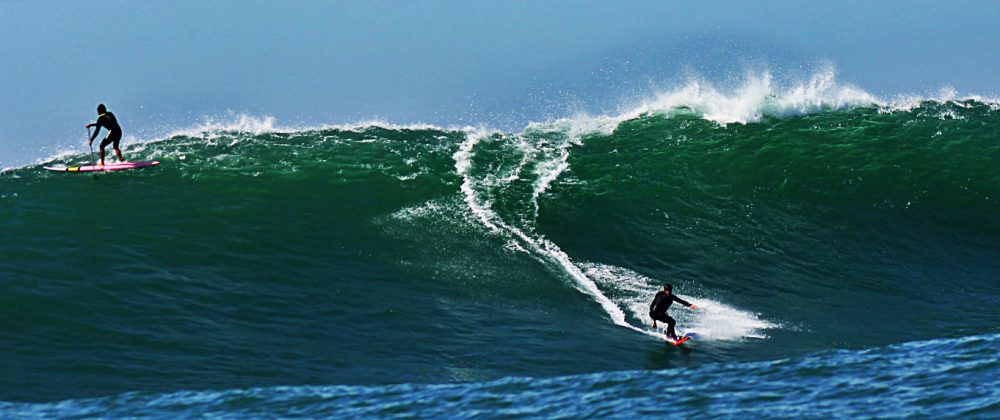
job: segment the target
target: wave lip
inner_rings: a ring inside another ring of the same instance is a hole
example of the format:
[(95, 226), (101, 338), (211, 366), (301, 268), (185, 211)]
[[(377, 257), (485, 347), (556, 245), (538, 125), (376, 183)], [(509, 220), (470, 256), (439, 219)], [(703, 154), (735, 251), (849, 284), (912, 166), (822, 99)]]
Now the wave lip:
[[(690, 114), (723, 125), (756, 123), (766, 117), (786, 118), (860, 107), (877, 107), (882, 112), (905, 112), (918, 108), (927, 102), (959, 104), (970, 101), (986, 104), (994, 111), (1000, 110), (1000, 98), (971, 95), (962, 96), (950, 85), (929, 94), (902, 94), (890, 99), (883, 99), (857, 86), (839, 81), (834, 66), (828, 65), (806, 79), (782, 86), (770, 72), (748, 73), (740, 85), (734, 89), (726, 90), (703, 78), (691, 77), (682, 86), (659, 92), (630, 106), (625, 106), (618, 114), (602, 115), (580, 113), (560, 118), (528, 123), (522, 131), (543, 130), (563, 131), (570, 137), (570, 143), (578, 143), (582, 136), (593, 134), (611, 135), (621, 122), (637, 119), (650, 113), (671, 116)], [(327, 130), (354, 131), (376, 128), (399, 131), (412, 130), (428, 130), (471, 133), (478, 131), (500, 132), (484, 124), (439, 126), (423, 123), (400, 124), (376, 117), (345, 123), (309, 125), (282, 125), (272, 116), (230, 112), (222, 116), (206, 116), (189, 127), (165, 127), (142, 130), (137, 134), (127, 133), (125, 139), (126, 149), (134, 145), (167, 141), (177, 137), (210, 138), (235, 134), (256, 136), (275, 133), (302, 133)], [(0, 174), (32, 166), (50, 163), (55, 160), (87, 153), (81, 146), (62, 146), (30, 164), (1, 167)]]
[(670, 115), (687, 110), (719, 124), (759, 122), (764, 116), (783, 118), (833, 110), (841, 110), (853, 107), (874, 105), (881, 102), (877, 97), (855, 86), (839, 82), (831, 66), (813, 75), (808, 81), (797, 83), (786, 89), (781, 89), (775, 84), (773, 76), (768, 72), (758, 75), (750, 74), (740, 87), (730, 93), (722, 92), (707, 81), (695, 79), (690, 81), (682, 88), (660, 94), (622, 115), (625, 119), (632, 119), (646, 113), (662, 113)]

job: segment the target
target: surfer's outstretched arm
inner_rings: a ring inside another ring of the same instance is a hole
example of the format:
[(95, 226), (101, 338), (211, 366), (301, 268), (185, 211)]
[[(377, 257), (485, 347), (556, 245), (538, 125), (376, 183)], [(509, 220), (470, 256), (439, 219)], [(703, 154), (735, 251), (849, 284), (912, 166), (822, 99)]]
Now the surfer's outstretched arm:
[(693, 310), (697, 309), (697, 306), (694, 305), (680, 298), (675, 295), (672, 295), (672, 299), (676, 302), (680, 303), (688, 307)]

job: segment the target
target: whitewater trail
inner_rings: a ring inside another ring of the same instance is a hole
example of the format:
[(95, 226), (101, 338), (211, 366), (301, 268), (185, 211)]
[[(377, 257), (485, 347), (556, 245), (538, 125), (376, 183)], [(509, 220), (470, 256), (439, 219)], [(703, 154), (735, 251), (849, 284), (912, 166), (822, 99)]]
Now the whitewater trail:
[(501, 232), (511, 235), (533, 251), (535, 256), (544, 256), (549, 260), (556, 263), (574, 279), (579, 290), (594, 297), (611, 318), (615, 324), (640, 332), (649, 334), (649, 332), (635, 327), (626, 321), (624, 312), (613, 302), (602, 293), (595, 283), (591, 280), (575, 265), (570, 261), (569, 257), (556, 246), (549, 241), (531, 236), (499, 219), (491, 209), (489, 203), (481, 203), (474, 187), (474, 182), (469, 172), (472, 163), (473, 149), (487, 134), (481, 131), (468, 133), (467, 139), (453, 156), (456, 163), (456, 171), (463, 181), (460, 188), (465, 197), (465, 201), (469, 208), (489, 230), (496, 232)]
[[(491, 202), (481, 198), (476, 189), (477, 184), (470, 172), (473, 163), (474, 147), (491, 134), (485, 130), (466, 130), (467, 137), (453, 156), (456, 172), (462, 179), (461, 190), (467, 207), (485, 227), (494, 233), (507, 236), (515, 241), (511, 248), (530, 254), (543, 263), (556, 265), (573, 280), (575, 288), (594, 299), (616, 325), (659, 339), (667, 338), (661, 331), (638, 327), (629, 322), (625, 312), (619, 304), (623, 304), (631, 311), (631, 316), (646, 325), (652, 324), (646, 309), (652, 280), (623, 268), (594, 264), (577, 264), (553, 242), (538, 235), (533, 235), (506, 222), (493, 211)], [(688, 299), (700, 308), (696, 314), (677, 316), (688, 325), (685, 331), (698, 333), (703, 339), (730, 340), (746, 337), (766, 338), (759, 331), (776, 326), (750, 314), (713, 300), (693, 297)], [(572, 133), (562, 143), (554, 145), (556, 152), (547, 155), (521, 137), (518, 144), (524, 157), (512, 173), (499, 180), (506, 183), (519, 179), (518, 174), (526, 164), (529, 156), (541, 155), (549, 158), (536, 163), (535, 176), (531, 199), (534, 216), (537, 220), (538, 205), (537, 199), (568, 167), (569, 150), (572, 146), (580, 144), (579, 133)], [(595, 279), (600, 280), (605, 288), (618, 290), (621, 302), (616, 302), (606, 295)]]

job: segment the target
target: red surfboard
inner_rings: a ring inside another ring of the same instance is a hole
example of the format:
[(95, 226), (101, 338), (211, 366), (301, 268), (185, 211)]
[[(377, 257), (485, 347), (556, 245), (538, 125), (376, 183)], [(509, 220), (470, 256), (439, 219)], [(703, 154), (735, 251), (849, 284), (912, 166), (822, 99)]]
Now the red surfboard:
[(687, 334), (675, 340), (666, 339), (667, 342), (674, 345), (676, 347), (678, 347), (685, 342), (691, 339), (695, 335), (691, 334)]

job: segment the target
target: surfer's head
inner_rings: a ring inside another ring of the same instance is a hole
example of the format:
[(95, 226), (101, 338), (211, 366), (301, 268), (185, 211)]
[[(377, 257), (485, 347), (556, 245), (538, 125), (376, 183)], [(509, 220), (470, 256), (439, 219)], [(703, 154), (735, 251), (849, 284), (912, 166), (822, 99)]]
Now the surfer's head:
[(99, 104), (97, 107), (97, 112), (98, 114), (102, 114), (106, 113), (106, 106), (103, 104)]
[(672, 284), (665, 284), (663, 287), (663, 291), (664, 291), (668, 293), (672, 292), (672, 288), (673, 288)]

